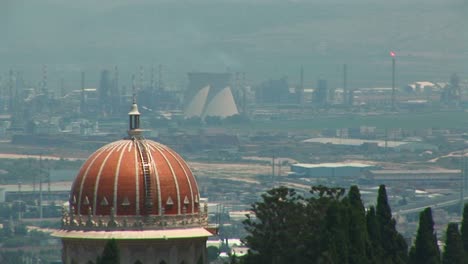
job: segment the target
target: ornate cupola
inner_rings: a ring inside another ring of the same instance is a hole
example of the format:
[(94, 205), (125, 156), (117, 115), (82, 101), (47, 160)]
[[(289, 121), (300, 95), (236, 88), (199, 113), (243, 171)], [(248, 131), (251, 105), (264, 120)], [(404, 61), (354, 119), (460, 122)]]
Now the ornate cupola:
[(141, 136), (140, 121), (140, 113), (138, 109), (138, 106), (136, 102), (136, 98), (134, 94), (132, 106), (130, 112), (128, 113), (129, 117), (129, 128), (128, 133), (130, 137), (137, 137)]
[[(128, 137), (108, 144), (95, 151), (83, 164), (72, 184), (69, 203), (62, 218), (62, 229), (53, 234), (63, 240), (63, 263), (85, 263), (89, 260), (94, 261), (102, 251), (106, 241), (112, 238), (116, 239), (122, 253), (122, 263), (134, 263), (138, 260), (143, 263), (188, 263), (206, 263), (206, 239), (216, 230), (208, 225), (207, 203), (201, 205), (197, 181), (188, 165), (178, 153), (163, 144), (143, 138), (140, 126), (140, 113), (134, 96), (129, 116), (129, 124)], [(141, 256), (133, 252), (134, 248), (145, 248)]]

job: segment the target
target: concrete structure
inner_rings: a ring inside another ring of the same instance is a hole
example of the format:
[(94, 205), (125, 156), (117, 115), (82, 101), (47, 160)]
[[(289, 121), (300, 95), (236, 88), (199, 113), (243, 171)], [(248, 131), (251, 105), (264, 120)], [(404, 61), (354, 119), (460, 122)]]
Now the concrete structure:
[(305, 143), (316, 143), (338, 145), (349, 146), (353, 146), (357, 147), (362, 146), (371, 146), (373, 145), (377, 147), (393, 149), (397, 151), (422, 151), (429, 150), (434, 151), (438, 150), (438, 147), (434, 145), (421, 142), (411, 141), (374, 140), (361, 139), (345, 138), (335, 138), (319, 137), (317, 138), (312, 138), (302, 141)]
[(456, 170), (442, 169), (438, 168), (436, 169), (429, 169), (407, 170), (371, 170), (367, 172), (366, 179), (374, 181), (379, 183), (412, 182), (416, 183), (419, 185), (436, 182), (459, 182), (461, 178), (461, 170)]
[(184, 264), (206, 263), (206, 239), (213, 234), (208, 225), (207, 205), (201, 205), (197, 182), (186, 162), (170, 148), (154, 141), (144, 139), (141, 133), (138, 107), (134, 101), (130, 114), (128, 137), (103, 146), (91, 155), (79, 171), (72, 186), (68, 206), (64, 211), (62, 219), (62, 229), (54, 233), (54, 236), (61, 237), (63, 246), (62, 259), (65, 264), (75, 263), (80, 264), (96, 260), (102, 253), (104, 247), (109, 239), (115, 239), (119, 248), (121, 256), (120, 263), (151, 263)]
[(199, 117), (203, 119), (208, 116), (217, 116), (223, 118), (237, 114), (239, 114), (237, 106), (230, 86), (231, 78), (231, 74), (227, 73), (188, 73), (189, 81), (189, 85), (186, 95), (185, 106), (186, 104), (185, 113), (186, 117)]
[(331, 163), (309, 164), (299, 163), (291, 165), (291, 172), (287, 175), (291, 177), (306, 178), (310, 177), (315, 178), (328, 178), (332, 177), (343, 178), (343, 177), (350, 178), (357, 178), (363, 175), (364, 171), (378, 168), (377, 166), (368, 164), (360, 163)]
[[(199, 117), (203, 119), (209, 116), (215, 116), (223, 118), (238, 114), (239, 114), (232, 92), (230, 87), (226, 87), (217, 92), (213, 92), (213, 88), (210, 86), (205, 86), (194, 96), (192, 100), (188, 105), (185, 111), (185, 116), (189, 118), (192, 117)], [(211, 96), (209, 95), (215, 93), (215, 94)]]

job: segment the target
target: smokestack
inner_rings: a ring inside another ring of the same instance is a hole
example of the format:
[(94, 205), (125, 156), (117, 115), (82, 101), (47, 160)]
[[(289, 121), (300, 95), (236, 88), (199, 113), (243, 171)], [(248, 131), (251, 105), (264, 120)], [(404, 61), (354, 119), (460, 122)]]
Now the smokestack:
[(10, 69), (9, 72), (9, 105), (8, 109), (11, 115), (12, 113), (13, 115), (14, 101), (15, 100), (14, 97), (13, 86), (14, 78), (14, 74), (12, 69)]
[(86, 113), (86, 108), (85, 110), (86, 104), (85, 86), (85, 72), (82, 71), (81, 74), (81, 94), (80, 107), (80, 111), (82, 114)]
[(154, 92), (155, 84), (155, 68), (153, 64), (151, 67), (151, 77), (150, 82), (151, 82), (150, 84), (151, 88), (151, 92)]
[(350, 95), (347, 88), (347, 64), (344, 64), (343, 67), (343, 103), (345, 106), (349, 105), (350, 101)]
[(242, 73), (242, 78), (241, 82), (243, 98), (242, 99), (242, 105), (243, 109), (242, 111), (246, 117), (247, 115), (247, 93), (245, 72)]
[(60, 89), (61, 97), (64, 97), (66, 94), (64, 80), (64, 78), (61, 78), (60, 81)]
[(161, 90), (163, 89), (162, 84), (163, 86), (162, 81), (162, 66), (163, 65), (159, 64), (158, 69), (158, 89)]
[(116, 67), (115, 65), (114, 70), (113, 90), (112, 95), (113, 100), (112, 105), (112, 110), (114, 114), (118, 112), (120, 110), (121, 102), (121, 94), (119, 88), (119, 73), (117, 65)]
[(396, 110), (395, 105), (395, 70), (396, 58), (395, 60), (396, 54), (392, 51), (390, 54), (392, 58), (392, 90), (391, 107), (392, 111), (394, 111)]
[(42, 92), (47, 96), (48, 96), (48, 92), (47, 81), (48, 76), (47, 65), (43, 65), (42, 70), (42, 75), (43, 73), (42, 80)]
[(304, 97), (304, 70), (303, 66), (301, 66), (300, 73), (300, 105), (303, 106), (304, 106), (304, 100), (305, 102)]
[(139, 71), (139, 89), (143, 90), (144, 89), (143, 85), (144, 79), (144, 71), (143, 66), (140, 66)]

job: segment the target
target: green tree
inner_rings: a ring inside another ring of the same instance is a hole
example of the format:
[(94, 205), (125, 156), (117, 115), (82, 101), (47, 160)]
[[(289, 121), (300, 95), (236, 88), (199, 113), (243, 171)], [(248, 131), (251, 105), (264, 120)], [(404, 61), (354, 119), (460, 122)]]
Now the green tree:
[(367, 252), (368, 254), (368, 258), (371, 263), (376, 263), (383, 262), (380, 233), (376, 215), (375, 207), (371, 206), (368, 211), (366, 215), (366, 220), (367, 230), (369, 238), (370, 243), (369, 243)]
[(349, 209), (349, 264), (364, 264), (369, 263), (367, 249), (368, 251), (368, 236), (366, 224), (366, 220), (365, 209), (362, 202), (359, 190), (357, 186), (351, 186), (348, 193)]
[(244, 241), (250, 249), (247, 255), (242, 258), (243, 263), (273, 264), (278, 263), (347, 263), (349, 243), (348, 219), (349, 213), (347, 199), (343, 199), (345, 190), (341, 188), (330, 188), (322, 186), (315, 186), (310, 189), (311, 197), (306, 199), (296, 194), (294, 190), (283, 187), (272, 189), (262, 196), (262, 201), (253, 204), (252, 209), (256, 217), (250, 217), (243, 223), (248, 234)]
[(431, 208), (427, 208), (420, 213), (419, 224), (415, 242), (413, 246), (410, 251), (410, 264), (436, 264), (440, 263), (440, 253), (437, 242), (437, 238), (434, 229), (434, 225)]
[(381, 239), (380, 243), (382, 250), (382, 254), (381, 263), (391, 263), (395, 264), (406, 263), (408, 258), (407, 251), (407, 245), (402, 235), (397, 232), (396, 227), (396, 223), (392, 216), (390, 207), (386, 191), (385, 185), (381, 185), (379, 188), (377, 201), (376, 214), (376, 218), (379, 230), (379, 234)]
[(457, 223), (449, 223), (447, 229), (446, 234), (446, 238), (443, 256), (442, 264), (462, 264), (466, 263), (464, 251), (460, 233), (459, 232)]
[(342, 204), (338, 201), (332, 201), (329, 206), (326, 215), (324, 223), (326, 227), (326, 231), (324, 233), (323, 239), (325, 247), (322, 249), (322, 253), (320, 257), (319, 262), (324, 262), (341, 263), (345, 264), (348, 263), (349, 253), (349, 248), (350, 246), (348, 234), (348, 219), (347, 208)]
[(98, 264), (120, 264), (120, 252), (117, 243), (115, 239), (110, 239), (106, 244), (103, 251), (102, 255), (99, 259)]
[(461, 225), (461, 237), (465, 254), (466, 255), (468, 256), (468, 203), (464, 205), (462, 222)]
[(255, 213), (255, 218), (248, 215), (244, 223), (246, 231), (249, 233), (244, 240), (251, 250), (246, 258), (247, 263), (269, 264), (284, 263), (293, 260), (297, 257), (295, 247), (297, 234), (294, 230), (299, 223), (295, 222), (301, 213), (298, 209), (302, 207), (302, 197), (298, 196), (294, 190), (284, 187), (280, 187), (268, 191), (262, 195), (262, 201), (254, 203), (251, 209)]
[(217, 247), (213, 246), (208, 246), (207, 249), (207, 258), (208, 262), (209, 262), (213, 261), (217, 259), (219, 255), (219, 249)]

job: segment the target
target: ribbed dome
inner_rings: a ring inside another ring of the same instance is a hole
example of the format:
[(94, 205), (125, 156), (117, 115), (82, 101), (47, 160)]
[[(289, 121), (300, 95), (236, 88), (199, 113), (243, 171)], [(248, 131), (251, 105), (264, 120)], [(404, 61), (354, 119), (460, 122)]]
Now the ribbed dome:
[(73, 184), (70, 196), (70, 204), (73, 214), (84, 215), (108, 216), (112, 214), (117, 216), (178, 215), (199, 213), (199, 193), (197, 183), (191, 171), (185, 161), (174, 151), (165, 145), (149, 140), (133, 137), (129, 139), (124, 139), (105, 145), (92, 154), (81, 168)]

